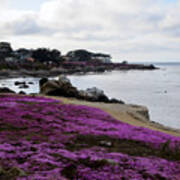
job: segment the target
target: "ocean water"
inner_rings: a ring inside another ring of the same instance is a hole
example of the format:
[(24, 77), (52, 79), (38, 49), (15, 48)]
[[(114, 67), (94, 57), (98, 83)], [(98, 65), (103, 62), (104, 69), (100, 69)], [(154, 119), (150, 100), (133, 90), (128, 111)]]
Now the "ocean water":
[[(0, 79), (0, 87), (7, 87), (18, 93), (21, 91), (23, 91), (28, 94), (33, 93), (38, 93), (39, 91), (39, 82), (40, 78), (36, 78), (32, 77), (25, 78), (21, 77), (23, 78), (18, 78), (4, 79)], [(30, 87), (25, 89), (23, 88), (19, 88), (19, 86), (17, 86), (13, 83), (17, 82), (15, 81), (24, 82), (25, 80), (26, 84)], [(33, 82), (33, 84), (28, 84), (29, 82)]]
[(110, 97), (121, 99), (129, 104), (137, 104), (147, 106), (149, 110), (151, 120), (162, 124), (168, 126), (175, 128), (180, 129), (180, 63), (158, 63), (155, 65), (161, 68), (159, 70), (149, 71), (132, 70), (128, 71), (118, 71), (108, 72), (104, 74), (100, 74), (77, 76), (69, 76), (70, 79), (73, 85), (77, 86), (80, 89), (84, 89), (94, 86), (104, 90), (105, 93)]
[[(78, 87), (78, 89), (85, 89), (91, 87), (97, 87), (104, 90), (105, 94), (106, 94), (110, 97), (120, 99), (124, 101), (129, 104), (137, 104), (147, 106), (149, 110), (151, 120), (162, 124), (168, 126), (175, 128), (180, 129), (180, 63), (157, 63), (156, 66), (160, 67), (160, 70), (148, 71), (137, 70), (121, 71), (116, 71), (108, 72), (101, 74), (76, 75), (68, 76), (74, 86)], [(39, 93), (39, 78), (16, 78), (12, 79), (0, 80), (0, 87), (8, 87), (18, 92), (22, 90), (28, 93)], [(15, 81), (20, 81), (33, 82), (34, 84), (30, 84), (28, 89), (20, 89), (16, 86), (14, 84)]]

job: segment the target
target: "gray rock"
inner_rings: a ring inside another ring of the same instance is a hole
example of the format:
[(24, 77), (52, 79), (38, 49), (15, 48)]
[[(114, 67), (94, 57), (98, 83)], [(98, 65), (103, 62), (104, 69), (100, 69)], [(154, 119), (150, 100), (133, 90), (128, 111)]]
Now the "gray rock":
[(21, 82), (19, 81), (15, 81), (15, 83), (14, 83), (16, 86), (21, 85), (25, 85), (27, 83), (25, 81)]
[[(54, 91), (54, 90), (59, 88), (59, 86), (58, 81), (52, 80), (46, 80), (48, 81), (44, 83), (40, 82), (40, 93), (47, 95), (49, 92)], [(39, 80), (42, 81), (43, 81), (43, 79)]]
[(109, 101), (108, 97), (104, 94), (104, 91), (95, 87), (91, 88), (88, 88), (84, 93), (86, 96), (85, 100), (86, 99), (91, 101), (104, 102), (109, 102)]
[(89, 96), (97, 97), (98, 100), (98, 97), (102, 96), (103, 94), (104, 96), (104, 91), (95, 87), (91, 88), (88, 88), (86, 91)]
[(46, 78), (44, 78), (39, 81), (40, 89), (40, 93), (42, 94), (54, 96), (74, 97), (76, 98), (94, 102), (115, 103), (120, 103), (122, 104), (123, 102), (119, 100), (120, 101), (113, 99), (114, 100), (109, 100), (109, 99), (104, 93), (104, 91), (95, 87), (91, 88), (89, 88), (86, 90), (81, 90), (79, 91), (76, 87), (72, 86), (71, 82), (70, 81), (66, 76), (62, 75), (60, 75), (58, 79), (59, 80), (49, 80)]
[(71, 84), (70, 80), (64, 75), (60, 75), (58, 78), (58, 81), (61, 83), (67, 83)]
[(35, 83), (33, 82), (28, 82), (28, 84), (33, 85)]
[(29, 88), (29, 86), (25, 84), (21, 84), (23, 85), (19, 86), (20, 89), (25, 89)]
[(56, 96), (74, 97), (79, 97), (79, 93), (77, 89), (74, 87), (72, 85), (69, 79), (68, 79), (64, 76), (60, 76), (58, 80), (49, 80), (46, 82), (42, 83), (43, 80), (41, 79), (39, 84), (40, 86), (40, 93), (42, 94)]

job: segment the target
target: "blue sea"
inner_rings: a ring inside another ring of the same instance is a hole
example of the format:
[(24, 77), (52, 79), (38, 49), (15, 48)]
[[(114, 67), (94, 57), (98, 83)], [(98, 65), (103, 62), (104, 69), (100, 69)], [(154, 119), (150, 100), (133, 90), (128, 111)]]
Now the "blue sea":
[[(149, 71), (137, 70), (121, 71), (117, 71), (107, 72), (102, 74), (98, 74), (76, 75), (68, 76), (74, 86), (78, 87), (78, 89), (85, 89), (91, 87), (96, 87), (104, 90), (104, 91), (109, 97), (116, 98), (120, 99), (124, 101), (128, 104), (137, 104), (147, 106), (149, 110), (151, 120), (173, 128), (180, 129), (180, 63), (153, 63), (160, 68), (159, 70)], [(38, 84), (39, 78), (18, 78), (14, 79), (0, 80), (0, 86), (4, 86), (13, 89), (17, 92), (22, 90), (28, 93), (37, 93), (39, 90)], [(29, 89), (19, 89), (13, 85), (15, 80), (21, 81), (34, 82)]]

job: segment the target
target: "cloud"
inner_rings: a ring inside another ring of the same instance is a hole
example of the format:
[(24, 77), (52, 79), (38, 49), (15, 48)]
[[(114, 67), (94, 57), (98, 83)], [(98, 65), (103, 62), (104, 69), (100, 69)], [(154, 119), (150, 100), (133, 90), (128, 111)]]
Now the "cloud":
[(1, 32), (1, 37), (7, 37), (18, 45), (25, 41), (29, 41), (29, 43), (24, 43), (29, 47), (30, 45), (37, 46), (37, 45), (34, 41), (42, 45), (55, 48), (66, 51), (76, 48), (84, 48), (96, 51), (101, 51), (111, 53), (113, 57), (123, 59), (127, 57), (131, 60), (143, 60), (148, 59), (152, 60), (161, 59), (170, 59), (175, 56), (178, 57), (180, 54), (179, 44), (180, 30), (179, 14), (180, 16), (180, 1), (172, 3), (166, 3), (162, 0), (110, 0), (90, 0), (48, 0), (44, 3), (43, 3), (39, 12), (33, 11), (18, 11), (15, 9), (7, 9), (6, 13), (2, 13), (0, 18), (1, 24), (0, 28)]
[(31, 13), (29, 14), (24, 14), (24, 16), (20, 17), (21, 18), (15, 20), (8, 23), (7, 24), (12, 31), (13, 34), (16, 35), (20, 36), (27, 35), (43, 35), (41, 34), (47, 35), (52, 33), (52, 29), (51, 31), (48, 27), (44, 28), (38, 23), (36, 15)]

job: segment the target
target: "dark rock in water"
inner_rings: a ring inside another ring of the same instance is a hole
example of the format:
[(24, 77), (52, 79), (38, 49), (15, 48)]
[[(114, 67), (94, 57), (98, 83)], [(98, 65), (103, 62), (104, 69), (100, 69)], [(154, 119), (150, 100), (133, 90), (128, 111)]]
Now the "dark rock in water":
[(149, 69), (156, 69), (156, 68), (152, 63), (150, 66), (149, 64)]
[(0, 88), (0, 93), (11, 93), (15, 94), (16, 93), (12, 90), (6, 87), (2, 87), (4, 88)]
[(20, 91), (19, 94), (25, 95), (27, 94), (23, 91)]
[(27, 83), (25, 81), (21, 82), (19, 81), (15, 81), (15, 83), (14, 83), (16, 86), (21, 85), (25, 85)]
[(25, 89), (29, 88), (29, 86), (25, 84), (22, 85), (18, 87), (21, 89)]
[(32, 84), (31, 85), (35, 83), (31, 82), (28, 82), (28, 84)]

